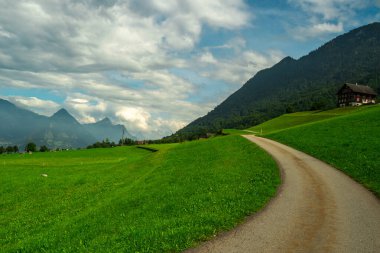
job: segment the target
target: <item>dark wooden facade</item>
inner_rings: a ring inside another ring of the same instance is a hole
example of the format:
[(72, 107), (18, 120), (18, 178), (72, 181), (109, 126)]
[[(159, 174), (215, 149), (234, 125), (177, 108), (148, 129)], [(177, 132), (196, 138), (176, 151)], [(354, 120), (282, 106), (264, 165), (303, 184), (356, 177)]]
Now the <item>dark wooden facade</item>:
[(337, 93), (338, 103), (338, 107), (351, 106), (359, 106), (365, 104), (375, 104), (376, 102), (376, 96), (377, 94), (371, 87), (363, 85), (346, 83), (342, 87)]

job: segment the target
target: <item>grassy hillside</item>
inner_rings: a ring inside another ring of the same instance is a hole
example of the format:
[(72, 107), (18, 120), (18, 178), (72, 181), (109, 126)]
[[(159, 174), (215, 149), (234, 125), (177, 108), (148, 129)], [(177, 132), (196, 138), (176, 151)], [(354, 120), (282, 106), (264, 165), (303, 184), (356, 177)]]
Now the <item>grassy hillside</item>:
[(297, 126), (327, 119), (330, 119), (335, 117), (363, 111), (368, 110), (372, 106), (368, 106), (364, 107), (352, 107), (338, 108), (330, 110), (324, 111), (314, 111), (298, 112), (294, 113), (286, 114), (265, 122), (261, 124), (247, 129), (247, 130), (252, 131), (258, 133), (267, 134), (272, 133)]
[[(1, 196), (0, 233), (2, 252), (178, 252), (212, 236), (219, 231), (231, 228), (239, 222), (247, 215), (261, 208), (275, 193), (280, 181), (278, 170), (274, 162), (266, 153), (250, 142), (238, 136), (227, 136), (180, 144), (154, 145), (158, 152), (151, 152), (133, 147), (125, 147), (110, 149), (99, 149), (50, 153), (37, 153), (30, 155), (0, 155), (0, 192)], [(44, 178), (41, 174), (49, 175)]]
[(253, 133), (252, 131), (248, 130), (232, 129), (223, 129), (222, 132), (223, 134), (230, 135), (243, 135)]
[[(311, 123), (288, 128), (289, 116), (280, 117), (272, 121), (274, 124), (270, 125), (270, 121), (262, 125), (263, 128), (268, 129), (269, 134), (263, 136), (279, 141), (327, 162), (338, 168), (371, 190), (378, 196), (380, 196), (380, 158), (379, 154), (380, 146), (380, 106), (375, 106), (345, 109), (337, 109), (318, 114), (322, 116), (324, 113), (328, 118), (331, 113), (341, 114), (340, 116)], [(315, 119), (311, 114), (307, 114), (300, 120), (295, 120), (296, 123), (309, 119), (309, 122)]]

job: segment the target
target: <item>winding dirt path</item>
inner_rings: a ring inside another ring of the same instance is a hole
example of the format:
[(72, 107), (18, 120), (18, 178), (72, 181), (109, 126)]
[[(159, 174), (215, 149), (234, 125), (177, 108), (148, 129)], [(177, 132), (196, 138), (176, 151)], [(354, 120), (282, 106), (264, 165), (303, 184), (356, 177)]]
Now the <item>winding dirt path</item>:
[(186, 251), (188, 252), (215, 252), (219, 253), (248, 252), (332, 252), (380, 252), (380, 202), (373, 194), (341, 172), (322, 162), (310, 156), (274, 141), (258, 137), (248, 135), (244, 137), (257, 144), (269, 153), (277, 162), (282, 172), (283, 183), (276, 197), (260, 212), (248, 218), (246, 222), (231, 231), (222, 234), (197, 248)]

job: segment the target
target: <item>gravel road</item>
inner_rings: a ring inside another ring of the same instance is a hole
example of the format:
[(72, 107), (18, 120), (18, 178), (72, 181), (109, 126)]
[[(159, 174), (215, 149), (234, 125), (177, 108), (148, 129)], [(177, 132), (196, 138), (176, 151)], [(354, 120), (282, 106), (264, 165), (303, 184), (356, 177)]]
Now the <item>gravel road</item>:
[(277, 161), (282, 173), (282, 184), (276, 197), (260, 212), (250, 217), (242, 224), (233, 230), (219, 235), (214, 239), (201, 245), (200, 247), (186, 251), (187, 253), (212, 252), (222, 253), (245, 252), (324, 252), (380, 252), (380, 201), (373, 194), (341, 172), (323, 162), (303, 153), (271, 140), (249, 135), (244, 137), (258, 145), (268, 152)]

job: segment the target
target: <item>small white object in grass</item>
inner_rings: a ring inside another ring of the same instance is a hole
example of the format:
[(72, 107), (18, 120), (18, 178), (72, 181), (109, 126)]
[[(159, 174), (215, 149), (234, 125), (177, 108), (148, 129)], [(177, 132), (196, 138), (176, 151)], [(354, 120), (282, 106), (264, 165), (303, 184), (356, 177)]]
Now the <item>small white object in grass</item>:
[(46, 174), (41, 174), (42, 177), (48, 177), (48, 175)]

